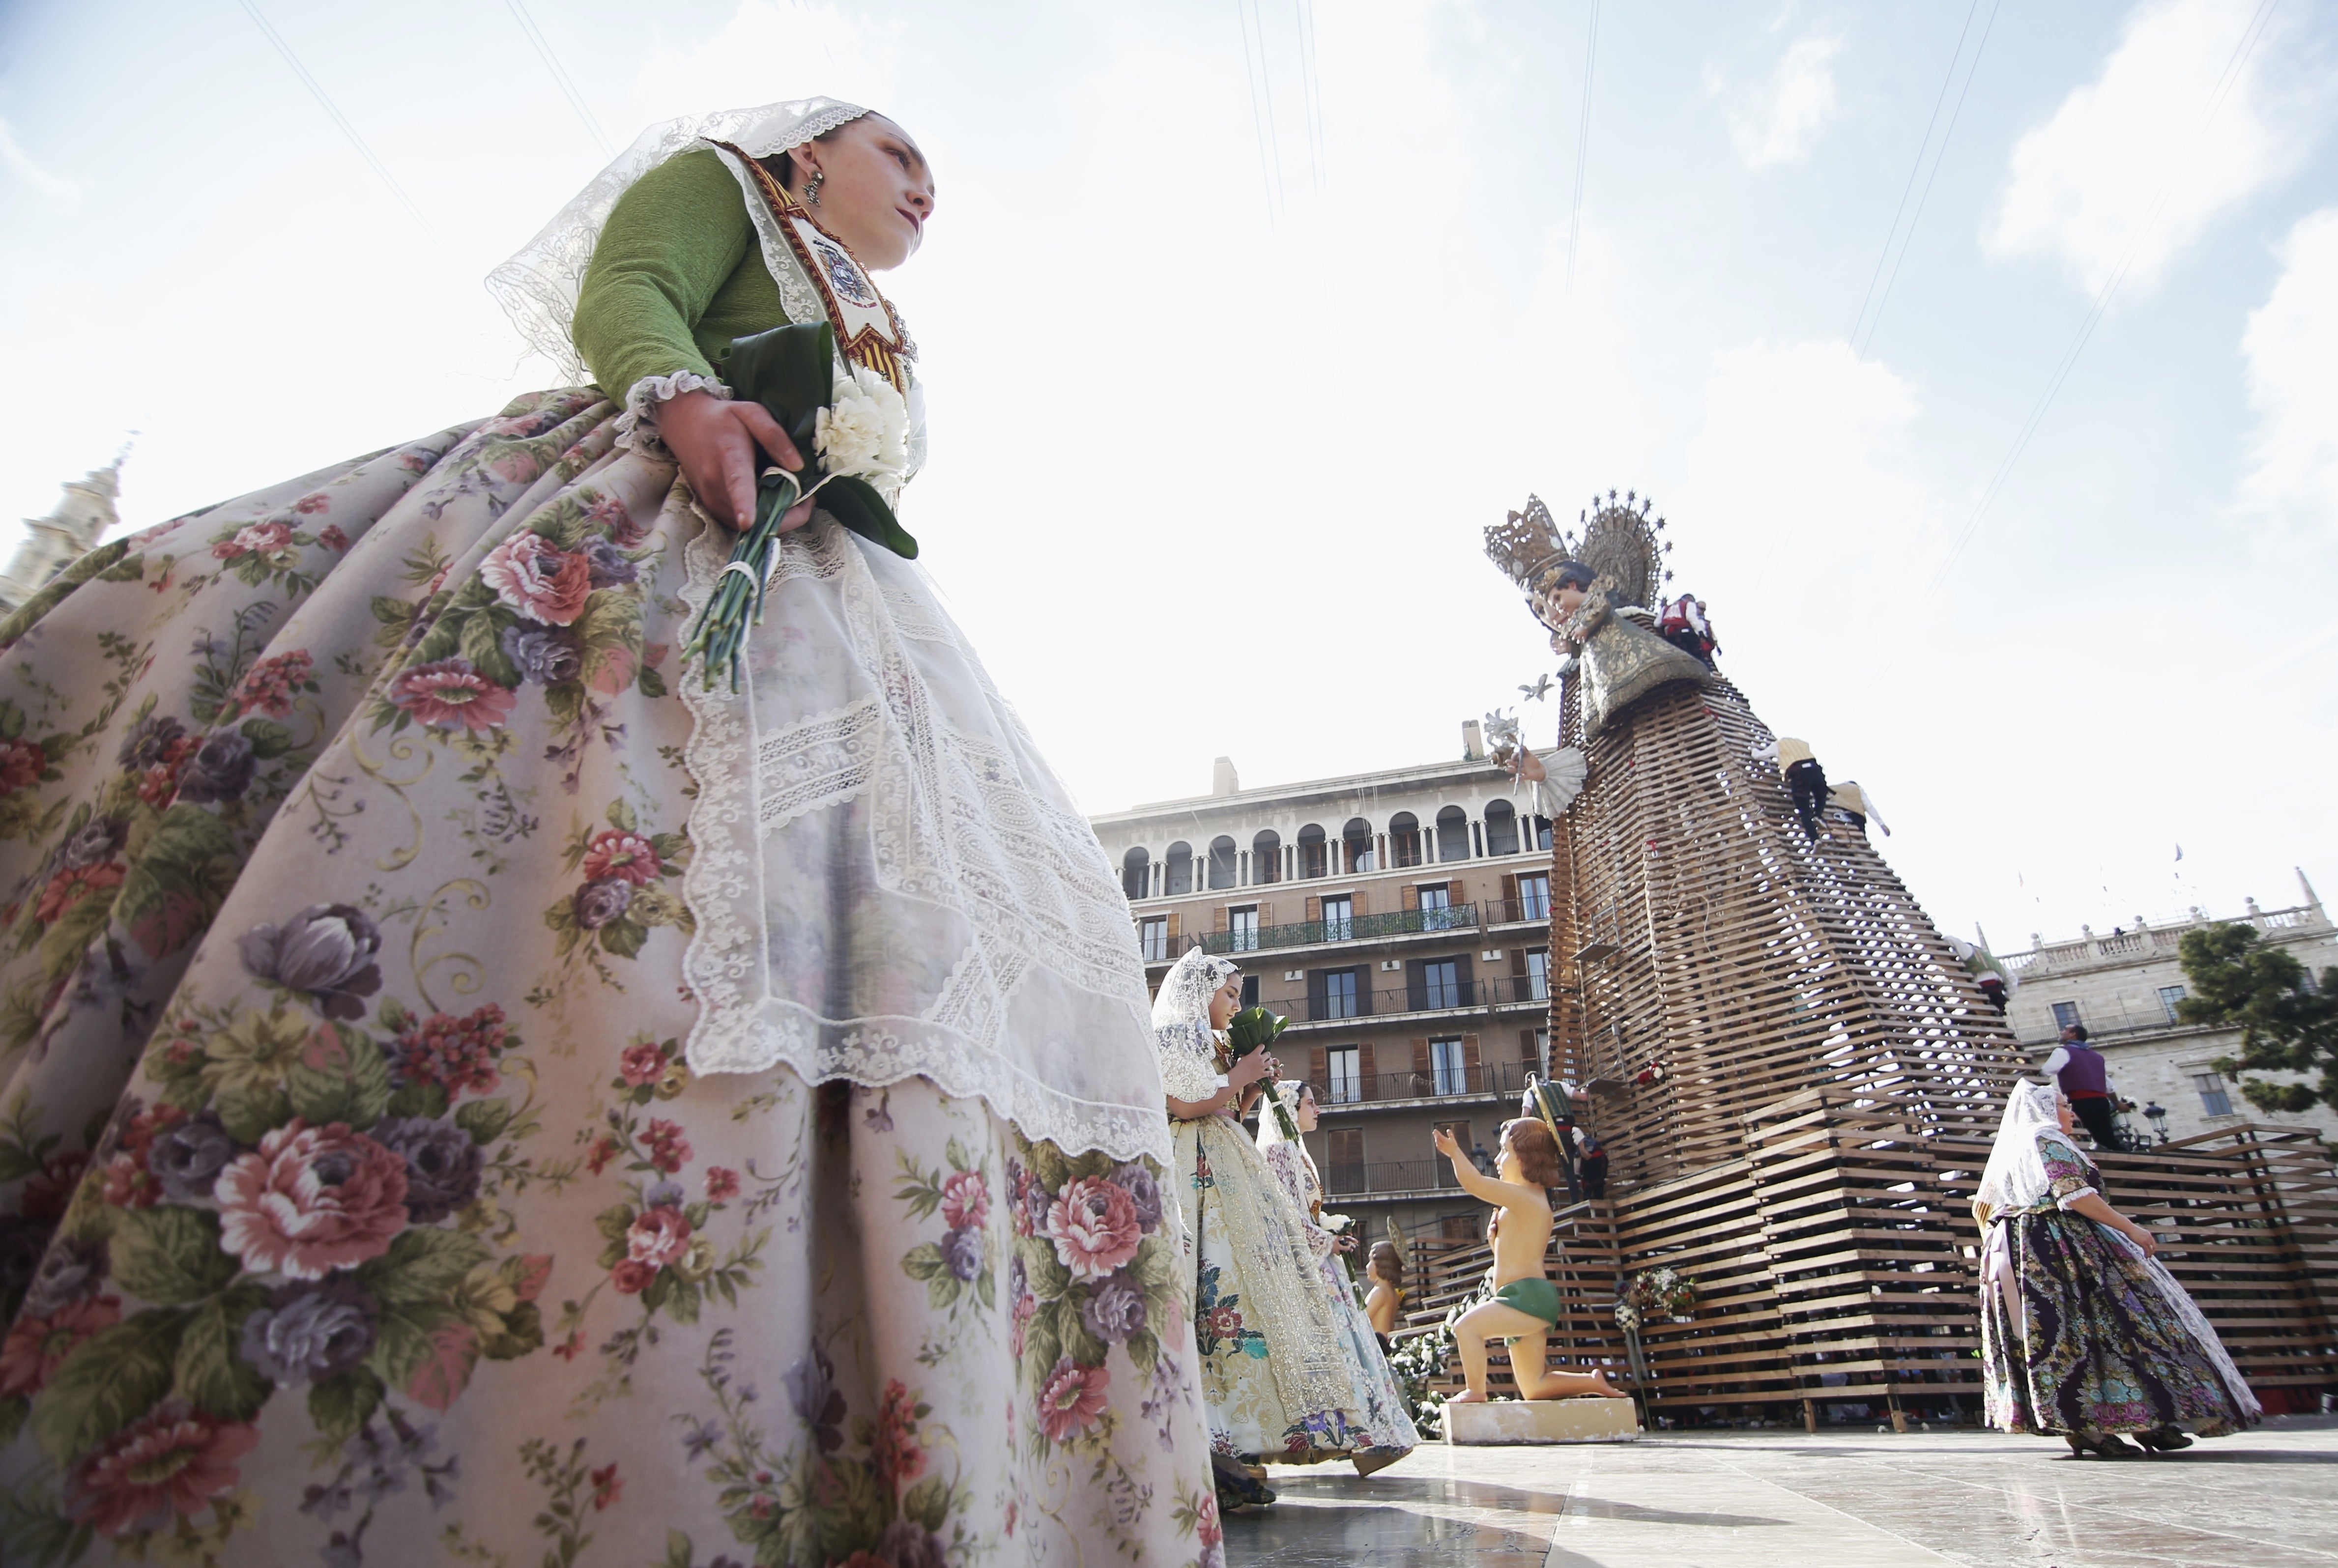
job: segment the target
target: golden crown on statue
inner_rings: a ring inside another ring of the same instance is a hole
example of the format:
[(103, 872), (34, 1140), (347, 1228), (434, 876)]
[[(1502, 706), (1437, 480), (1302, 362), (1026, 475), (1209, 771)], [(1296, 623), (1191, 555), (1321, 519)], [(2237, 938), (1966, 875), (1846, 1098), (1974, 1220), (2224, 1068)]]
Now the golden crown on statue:
[(1626, 602), (1653, 607), (1671, 573), (1661, 563), (1671, 544), (1656, 537), (1665, 525), (1662, 516), (1650, 517), (1653, 501), (1628, 491), (1621, 497), (1612, 489), (1603, 496), (1595, 494), (1578, 519), (1584, 524), (1580, 538), (1562, 531), (1540, 497), (1530, 495), (1524, 510), (1508, 513), (1503, 524), (1485, 528), (1486, 554), (1532, 601), (1539, 598), (1547, 573), (1564, 561), (1577, 560), (1613, 582)]
[(1543, 573), (1572, 556), (1573, 541), (1562, 534), (1544, 502), (1531, 494), (1524, 510), (1508, 512), (1503, 524), (1484, 528), (1486, 555), (1531, 599), (1537, 595)]

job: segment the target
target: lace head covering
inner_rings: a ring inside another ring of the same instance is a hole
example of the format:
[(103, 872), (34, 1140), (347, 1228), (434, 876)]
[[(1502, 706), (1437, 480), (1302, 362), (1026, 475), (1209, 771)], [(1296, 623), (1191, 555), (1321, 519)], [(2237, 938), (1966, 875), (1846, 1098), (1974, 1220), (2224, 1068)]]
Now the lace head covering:
[(1974, 1200), (1992, 1213), (2045, 1203), (2052, 1185), (2037, 1141), (2040, 1131), (2060, 1128), (2058, 1112), (2058, 1090), (2053, 1085), (2023, 1080), (2014, 1085)]
[(1209, 1006), (1210, 997), (1240, 970), (1230, 960), (1207, 955), (1198, 947), (1188, 950), (1172, 967), (1161, 985), (1153, 1006), (1152, 1021), (1156, 1030), (1197, 1023), (1207, 1030), (1211, 1025)]
[(486, 287), (532, 348), (553, 361), (565, 376), (581, 382), (589, 375), (572, 341), (571, 328), (578, 296), (599, 235), (618, 200), (634, 182), (671, 157), (724, 141), (761, 160), (801, 145), (871, 111), (841, 101), (816, 97), (680, 118), (652, 126), (569, 201), (534, 239), (486, 277)]
[[(1278, 1119), (1268, 1107), (1261, 1106), (1256, 1143), (1262, 1152), (1277, 1144), (1293, 1141), (1284, 1139)], [(1310, 1087), (1302, 1080), (1279, 1080), (1275, 1087), (1283, 1105), (1291, 1112), (1296, 1123), (1302, 1093)], [(1295, 1141), (1303, 1157), (1305, 1153), (1304, 1141)]]

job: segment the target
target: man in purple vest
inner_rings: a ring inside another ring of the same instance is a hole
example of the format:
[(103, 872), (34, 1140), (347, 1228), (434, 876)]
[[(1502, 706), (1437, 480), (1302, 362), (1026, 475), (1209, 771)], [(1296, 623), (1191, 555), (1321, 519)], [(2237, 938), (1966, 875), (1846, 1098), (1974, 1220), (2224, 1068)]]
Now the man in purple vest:
[(2057, 1078), (2062, 1093), (2099, 1149), (2118, 1152), (2126, 1147), (2114, 1124), (2115, 1102), (2108, 1089), (2106, 1064), (2099, 1052), (2089, 1044), (2088, 1031), (2083, 1024), (2072, 1024), (2062, 1028), (2059, 1045), (2044, 1065), (2044, 1071)]

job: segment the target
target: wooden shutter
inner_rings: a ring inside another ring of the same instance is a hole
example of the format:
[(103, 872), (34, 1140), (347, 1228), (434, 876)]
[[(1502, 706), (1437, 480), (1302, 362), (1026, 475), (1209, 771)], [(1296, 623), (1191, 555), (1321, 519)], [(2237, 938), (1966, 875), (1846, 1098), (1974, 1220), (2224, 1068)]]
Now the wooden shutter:
[(1359, 1127), (1331, 1130), (1327, 1140), (1331, 1164), (1335, 1167), (1353, 1167), (1363, 1163), (1363, 1130)]
[(1415, 1073), (1423, 1077), (1429, 1077), (1431, 1071), (1429, 1041), (1425, 1038), (1417, 1038), (1410, 1041), (1413, 1061), (1413, 1070)]
[(1515, 907), (1519, 902), (1518, 877), (1516, 873), (1503, 875), (1502, 880), (1502, 897), (1504, 902)]
[(1363, 1087), (1363, 1094), (1366, 1099), (1375, 1098), (1378, 1093), (1374, 1087), (1376, 1067), (1375, 1063), (1375, 1045), (1367, 1040), (1359, 1045), (1359, 1072)]
[(1229, 907), (1225, 906), (1216, 906), (1213, 912), (1213, 930), (1217, 933), (1225, 933), (1229, 931)]
[(1536, 1031), (1529, 1029), (1523, 1029), (1518, 1032), (1519, 1045), (1518, 1054), (1519, 1060), (1525, 1063), (1533, 1064), (1537, 1063)]
[(1167, 915), (1167, 935), (1170, 944), (1169, 956), (1173, 958), (1180, 956), (1176, 944), (1181, 936), (1179, 914), (1173, 911)]
[(1364, 891), (1360, 888), (1351, 895), (1351, 916), (1358, 918), (1367, 914), (1367, 898)]
[(1272, 906), (1270, 902), (1261, 901), (1256, 907), (1256, 922), (1259, 928), (1262, 930), (1272, 924)]
[(1321, 905), (1322, 899), (1319, 897), (1306, 898), (1304, 921), (1309, 924), (1317, 924), (1322, 921)]
[(1465, 1034), (1462, 1038), (1465, 1071), (1474, 1073), (1480, 1067), (1479, 1037), (1474, 1034)]
[(1465, 881), (1457, 878), (1449, 882), (1449, 900), (1450, 905), (1458, 908), (1468, 901), (1468, 897)]
[(1326, 1049), (1321, 1045), (1311, 1047), (1309, 1082), (1321, 1086), (1328, 1086)]
[(1452, 960), (1456, 965), (1456, 975), (1463, 995), (1468, 996), (1474, 979), (1473, 968), (1474, 959), (1470, 954), (1459, 955)]
[(1407, 1011), (1424, 1011), (1427, 1006), (1427, 985), (1425, 960), (1413, 959), (1405, 961), (1406, 992)]
[(1320, 1019), (1327, 1016), (1327, 1004), (1325, 976), (1327, 972), (1322, 970), (1309, 970), (1306, 977), (1308, 1007), (1310, 1019)]
[(1527, 960), (1528, 950), (1523, 946), (1514, 946), (1509, 950), (1510, 974), (1514, 976), (1522, 978), (1528, 975)]
[(1402, 908), (1407, 911), (1416, 911), (1420, 908), (1418, 887), (1408, 883), (1401, 889)]

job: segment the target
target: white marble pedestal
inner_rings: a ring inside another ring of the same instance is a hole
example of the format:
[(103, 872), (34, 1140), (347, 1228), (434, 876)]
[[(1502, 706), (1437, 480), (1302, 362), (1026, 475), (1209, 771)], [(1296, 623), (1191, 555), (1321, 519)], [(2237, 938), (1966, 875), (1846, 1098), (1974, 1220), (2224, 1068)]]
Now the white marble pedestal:
[(1456, 1446), (1634, 1442), (1641, 1432), (1632, 1399), (1586, 1396), (1558, 1400), (1500, 1400), (1484, 1403), (1446, 1404), (1441, 1407), (1447, 1444)]

